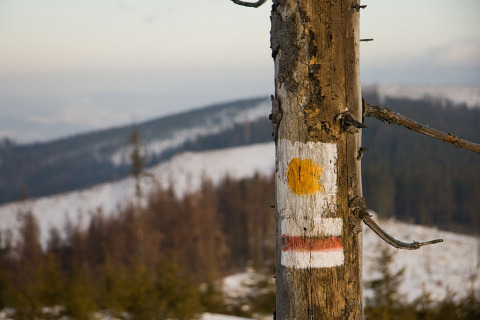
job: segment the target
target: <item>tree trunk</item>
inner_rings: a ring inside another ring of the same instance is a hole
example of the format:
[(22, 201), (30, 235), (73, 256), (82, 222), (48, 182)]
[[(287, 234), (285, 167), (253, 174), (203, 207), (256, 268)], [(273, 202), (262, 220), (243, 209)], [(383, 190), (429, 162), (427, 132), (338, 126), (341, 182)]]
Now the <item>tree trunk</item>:
[(272, 10), (271, 49), (275, 64), (275, 95), (272, 99), (272, 119), (276, 144), (276, 217), (277, 221), (276, 254), (276, 280), (277, 284), (276, 319), (362, 319), (361, 242), (361, 226), (349, 206), (349, 202), (356, 197), (362, 197), (359, 154), (360, 142), (360, 130), (350, 127), (346, 111), (355, 120), (362, 122), (361, 98), (359, 75), (359, 12), (351, 6), (358, 5), (356, 1), (312, 0), (295, 1), (274, 0)]

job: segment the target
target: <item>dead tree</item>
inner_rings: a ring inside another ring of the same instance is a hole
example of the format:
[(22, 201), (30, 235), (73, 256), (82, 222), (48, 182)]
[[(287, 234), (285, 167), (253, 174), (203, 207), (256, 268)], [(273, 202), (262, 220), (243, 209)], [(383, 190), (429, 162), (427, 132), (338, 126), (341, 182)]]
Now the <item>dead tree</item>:
[[(361, 131), (364, 117), (379, 114), (374, 107), (362, 102), (359, 72), (359, 42), (372, 40), (359, 38), (359, 11), (366, 6), (360, 5), (359, 0), (338, 1), (326, 0), (309, 0), (299, 1), (273, 0), (271, 19), (271, 48), (275, 66), (275, 94), (272, 98), (272, 112), (270, 118), (273, 125), (276, 148), (276, 280), (277, 286), (276, 319), (362, 319), (362, 232), (362, 221), (375, 231), (384, 240), (395, 247), (405, 249), (417, 249), (424, 245), (440, 242), (443, 240), (406, 243), (397, 240), (384, 231), (371, 219), (362, 196), (361, 173), (360, 163), (363, 150), (361, 146)], [(265, 0), (250, 3), (245, 1), (231, 0), (236, 4), (258, 8)], [(463, 141), (454, 144), (460, 146)]]

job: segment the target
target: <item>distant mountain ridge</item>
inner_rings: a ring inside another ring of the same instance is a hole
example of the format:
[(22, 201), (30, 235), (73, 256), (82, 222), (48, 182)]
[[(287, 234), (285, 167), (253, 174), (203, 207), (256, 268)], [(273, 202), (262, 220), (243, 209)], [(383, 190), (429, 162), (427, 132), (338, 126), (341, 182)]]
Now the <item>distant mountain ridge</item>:
[[(182, 151), (214, 149), (267, 141), (271, 139), (271, 130), (268, 122), (269, 98), (254, 98), (221, 104), (148, 121), (131, 126), (125, 126), (83, 134), (47, 142), (22, 145), (17, 145), (5, 139), (0, 145), (0, 203), (18, 200), (22, 194), (31, 197), (39, 197), (88, 187), (96, 184), (121, 178), (130, 173), (128, 136), (133, 130), (137, 130), (141, 137), (142, 148), (147, 151), (146, 166), (149, 167), (159, 163)], [(235, 134), (241, 130), (244, 135)]]

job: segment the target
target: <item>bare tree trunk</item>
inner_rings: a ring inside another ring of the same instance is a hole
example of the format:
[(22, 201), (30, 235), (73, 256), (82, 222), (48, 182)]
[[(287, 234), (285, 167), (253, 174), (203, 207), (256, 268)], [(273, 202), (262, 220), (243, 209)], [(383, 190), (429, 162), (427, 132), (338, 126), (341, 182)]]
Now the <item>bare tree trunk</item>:
[(360, 130), (354, 128), (362, 121), (361, 98), (359, 78), (359, 22), (358, 3), (354, 1), (312, 0), (296, 1), (274, 0), (272, 10), (271, 48), (275, 64), (275, 95), (272, 99), (272, 119), (276, 144), (276, 206), (277, 232), (276, 243), (277, 319), (362, 319), (361, 243), (360, 222), (349, 207), (349, 201), (362, 196), (359, 153), (360, 143)]

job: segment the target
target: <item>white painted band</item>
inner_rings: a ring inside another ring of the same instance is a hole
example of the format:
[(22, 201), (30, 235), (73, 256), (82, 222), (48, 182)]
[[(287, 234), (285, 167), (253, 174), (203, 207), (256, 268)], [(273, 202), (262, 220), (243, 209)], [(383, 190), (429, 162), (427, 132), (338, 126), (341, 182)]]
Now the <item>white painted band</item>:
[(314, 216), (313, 219), (313, 225), (304, 223), (306, 221), (299, 221), (295, 219), (290, 218), (282, 219), (281, 224), (281, 233), (286, 235), (293, 236), (305, 236), (309, 237), (322, 236), (341, 236), (343, 227), (343, 220), (340, 218), (324, 218), (320, 216)]
[(282, 252), (281, 259), (281, 264), (287, 267), (300, 269), (315, 268), (327, 268), (340, 266), (344, 264), (344, 254), (343, 249), (340, 249), (336, 251), (324, 252), (308, 252), (290, 251), (286, 251)]

